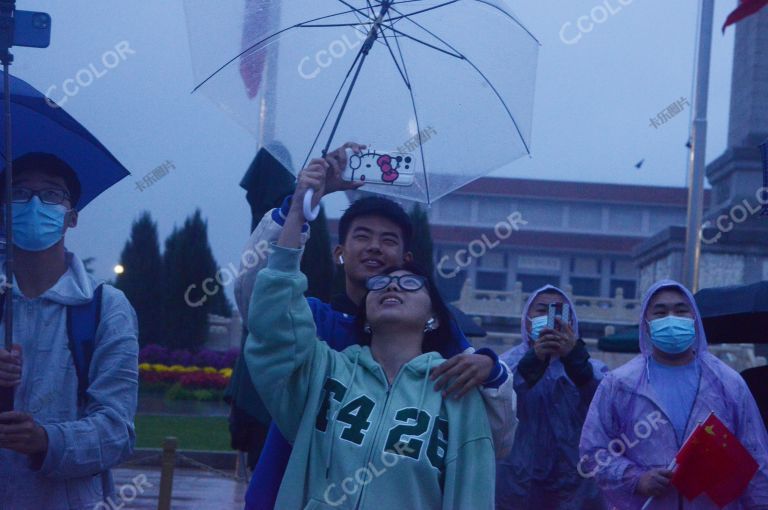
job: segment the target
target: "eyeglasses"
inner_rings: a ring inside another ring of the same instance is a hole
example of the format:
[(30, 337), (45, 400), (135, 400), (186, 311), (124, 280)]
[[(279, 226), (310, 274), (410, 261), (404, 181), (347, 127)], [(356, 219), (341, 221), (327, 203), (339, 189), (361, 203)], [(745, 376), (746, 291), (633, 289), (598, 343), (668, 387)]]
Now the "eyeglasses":
[(411, 292), (416, 291), (424, 287), (427, 282), (426, 278), (419, 275), (408, 274), (399, 276), (381, 275), (372, 277), (367, 280), (366, 286), (369, 291), (379, 291), (387, 288), (393, 280), (402, 290)]
[(39, 190), (33, 190), (22, 187), (12, 187), (12, 203), (28, 203), (36, 194), (44, 204), (57, 205), (61, 204), (66, 200), (70, 199), (70, 194), (63, 190), (55, 188), (50, 188)]

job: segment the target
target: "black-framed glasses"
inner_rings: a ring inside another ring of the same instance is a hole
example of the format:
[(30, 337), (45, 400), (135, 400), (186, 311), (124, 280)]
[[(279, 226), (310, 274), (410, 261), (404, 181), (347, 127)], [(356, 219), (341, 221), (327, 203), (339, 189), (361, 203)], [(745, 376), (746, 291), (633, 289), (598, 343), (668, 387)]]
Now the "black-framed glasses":
[(36, 194), (44, 204), (57, 205), (61, 204), (66, 200), (70, 199), (70, 194), (62, 189), (54, 188), (49, 188), (38, 190), (34, 190), (22, 187), (12, 187), (12, 203), (28, 203)]
[(423, 276), (411, 274), (407, 274), (405, 275), (396, 276), (386, 275), (380, 275), (372, 277), (367, 280), (366, 286), (369, 291), (379, 291), (388, 287), (392, 281), (396, 282), (400, 289), (411, 292), (416, 291), (424, 287), (428, 280)]

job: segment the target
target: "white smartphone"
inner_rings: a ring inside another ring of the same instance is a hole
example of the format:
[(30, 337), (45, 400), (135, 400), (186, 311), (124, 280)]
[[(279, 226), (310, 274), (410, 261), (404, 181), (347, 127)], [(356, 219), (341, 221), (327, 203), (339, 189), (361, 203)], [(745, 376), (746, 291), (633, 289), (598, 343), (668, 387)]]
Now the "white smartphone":
[(408, 186), (413, 185), (417, 159), (410, 154), (397, 151), (386, 151), (367, 149), (358, 154), (347, 148), (347, 165), (342, 174), (344, 180), (352, 182), (363, 182), (367, 184)]

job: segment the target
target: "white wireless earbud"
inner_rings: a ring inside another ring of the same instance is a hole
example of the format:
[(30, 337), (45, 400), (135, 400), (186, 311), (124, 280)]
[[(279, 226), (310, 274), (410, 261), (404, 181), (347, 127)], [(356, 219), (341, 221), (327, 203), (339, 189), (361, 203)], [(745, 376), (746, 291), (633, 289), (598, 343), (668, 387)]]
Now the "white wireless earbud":
[(339, 256), (339, 259), (338, 257), (339, 264), (344, 264), (343, 256)]

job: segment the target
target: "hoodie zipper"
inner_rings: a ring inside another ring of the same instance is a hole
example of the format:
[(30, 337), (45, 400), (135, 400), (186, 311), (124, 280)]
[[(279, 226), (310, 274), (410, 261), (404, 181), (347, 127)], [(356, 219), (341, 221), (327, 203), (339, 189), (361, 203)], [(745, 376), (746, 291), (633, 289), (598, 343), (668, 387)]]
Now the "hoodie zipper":
[[(374, 433), (373, 440), (367, 456), (367, 459), (363, 467), (368, 467), (372, 461), (375, 449), (378, 443), (378, 439), (383, 423), (383, 419), (387, 414), (392, 389), (397, 385), (401, 375), (407, 367), (403, 365), (393, 381), (391, 385), (387, 382), (388, 386), (386, 391), (386, 395), (384, 405), (382, 411), (379, 415), (378, 424)], [(359, 510), (363, 502), (368, 483), (362, 487), (354, 508)], [(384, 376), (386, 382), (386, 373)]]

